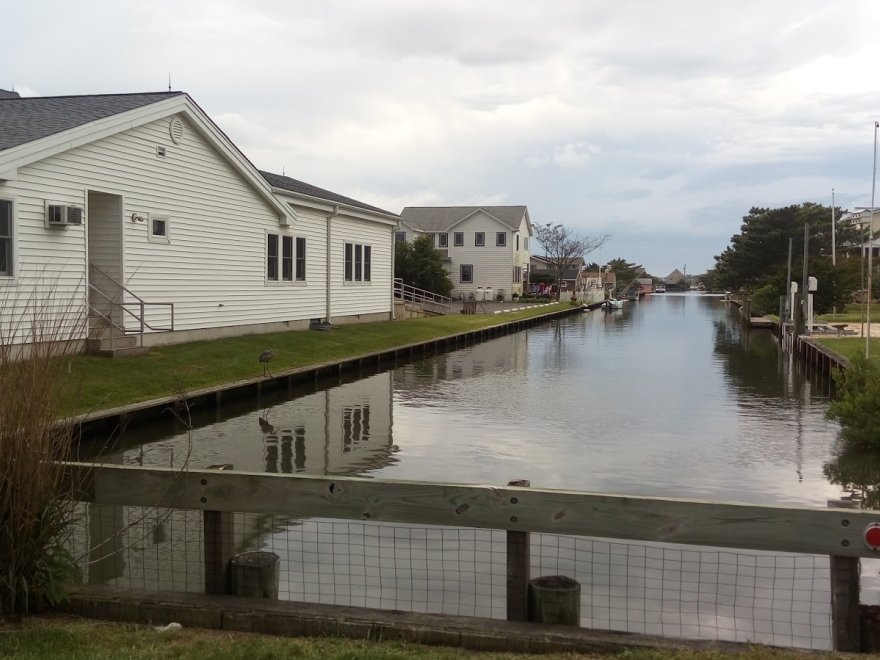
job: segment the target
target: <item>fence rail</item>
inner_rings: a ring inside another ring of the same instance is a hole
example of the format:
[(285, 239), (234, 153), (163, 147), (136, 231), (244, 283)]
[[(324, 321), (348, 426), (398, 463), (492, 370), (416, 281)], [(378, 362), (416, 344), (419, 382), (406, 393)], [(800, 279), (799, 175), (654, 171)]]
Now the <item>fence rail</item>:
[[(831, 556), (831, 612), (834, 648), (841, 650), (858, 650), (858, 558), (879, 556), (865, 541), (867, 531), (880, 523), (880, 513), (846, 509), (815, 509), (598, 494), (513, 486), (464, 485), (375, 479), (202, 470), (179, 471), (169, 468), (101, 465), (68, 463), (71, 476), (81, 487), (81, 501), (120, 506), (163, 507), (223, 513), (235, 512), (296, 517), (484, 528), (520, 533), (542, 533)], [(518, 537), (508, 548), (508, 554), (528, 545)], [(216, 532), (217, 525), (206, 526), (205, 534)]]

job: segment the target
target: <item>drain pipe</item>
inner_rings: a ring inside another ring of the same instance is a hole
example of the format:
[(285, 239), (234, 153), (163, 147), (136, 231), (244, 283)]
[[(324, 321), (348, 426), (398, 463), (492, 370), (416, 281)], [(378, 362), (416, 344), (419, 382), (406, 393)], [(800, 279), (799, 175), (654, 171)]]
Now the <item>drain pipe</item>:
[(391, 285), (390, 289), (391, 305), (391, 320), (396, 320), (395, 291), (396, 242), (396, 234), (400, 227), (399, 222), (392, 231), (391, 240)]
[(333, 205), (333, 210), (331, 214), (327, 216), (326, 235), (326, 264), (325, 287), (325, 322), (331, 323), (331, 295), (332, 289), (331, 280), (332, 276), (331, 265), (331, 221), (339, 216), (339, 205)]

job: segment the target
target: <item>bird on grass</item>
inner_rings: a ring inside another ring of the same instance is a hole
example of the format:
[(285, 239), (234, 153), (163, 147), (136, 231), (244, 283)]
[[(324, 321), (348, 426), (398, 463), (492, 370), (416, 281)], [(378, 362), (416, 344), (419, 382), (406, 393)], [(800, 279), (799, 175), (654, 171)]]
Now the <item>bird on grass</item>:
[(263, 364), (264, 374), (263, 372), (264, 377), (267, 375), (271, 377), (272, 375), (269, 369), (269, 362), (276, 356), (277, 352), (275, 348), (270, 348), (265, 350), (260, 354), (258, 359), (259, 363)]

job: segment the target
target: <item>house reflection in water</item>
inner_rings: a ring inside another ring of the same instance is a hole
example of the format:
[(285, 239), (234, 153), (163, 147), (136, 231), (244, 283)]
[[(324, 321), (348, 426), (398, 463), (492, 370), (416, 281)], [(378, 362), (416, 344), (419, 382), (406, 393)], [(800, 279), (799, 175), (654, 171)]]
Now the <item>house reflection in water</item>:
[[(258, 409), (149, 442), (137, 442), (149, 429), (134, 429), (120, 442), (128, 447), (97, 459), (104, 463), (198, 469), (221, 463), (231, 463), (235, 470), (291, 474), (360, 474), (396, 463), (392, 432), (392, 372), (386, 372)], [(203, 512), (84, 504), (71, 543), (89, 582), (125, 587), (198, 592), (204, 590), (203, 541)], [(234, 522), (236, 553), (257, 548), (265, 536), (301, 522), (288, 517), (235, 513)]]

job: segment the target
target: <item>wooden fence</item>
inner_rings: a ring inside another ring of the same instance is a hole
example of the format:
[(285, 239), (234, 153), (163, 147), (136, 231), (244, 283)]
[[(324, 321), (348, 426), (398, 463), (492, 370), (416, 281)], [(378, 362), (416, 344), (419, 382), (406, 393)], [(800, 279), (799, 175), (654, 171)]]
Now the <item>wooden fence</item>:
[(81, 501), (108, 505), (200, 510), (205, 512), (205, 576), (224, 574), (231, 550), (227, 515), (236, 512), (311, 518), (315, 517), (508, 530), (508, 618), (521, 619), (526, 610), (529, 532), (830, 556), (832, 640), (835, 650), (850, 651), (860, 648), (859, 595), (859, 558), (880, 556), (868, 543), (878, 532), (880, 513), (848, 509), (811, 509), (613, 495), (532, 488), (523, 485), (491, 486), (370, 479), (203, 470), (178, 471), (173, 469), (69, 463), (70, 475), (81, 491)]

